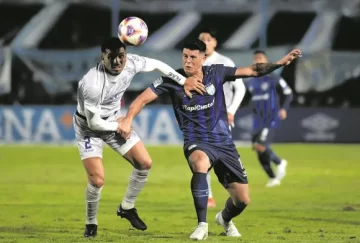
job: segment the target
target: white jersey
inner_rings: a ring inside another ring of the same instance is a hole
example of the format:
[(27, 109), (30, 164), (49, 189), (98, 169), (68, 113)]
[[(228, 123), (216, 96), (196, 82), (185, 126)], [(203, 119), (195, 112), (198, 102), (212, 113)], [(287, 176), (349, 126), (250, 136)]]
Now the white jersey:
[(127, 54), (126, 64), (121, 73), (115, 76), (107, 73), (102, 62), (87, 72), (79, 83), (77, 95), (77, 111), (74, 115), (73, 119), (74, 129), (80, 155), (82, 160), (92, 157), (102, 157), (103, 141), (116, 151), (122, 155), (126, 154), (140, 139), (134, 130), (131, 132), (130, 137), (126, 140), (117, 132), (118, 126), (117, 118), (121, 115), (120, 111), (121, 107), (121, 100), (124, 93), (131, 83), (134, 76), (140, 72), (149, 72), (157, 69), (164, 75), (172, 79), (182, 86), (185, 82), (186, 78), (164, 63), (158, 60), (144, 57), (132, 54)]
[[(232, 82), (225, 82), (223, 86), (225, 98), (225, 100), (228, 112), (229, 112), (234, 115), (236, 111), (239, 107), (244, 96), (246, 91), (246, 89), (242, 80), (243, 79), (237, 79), (236, 81)], [(216, 52), (215, 52), (209, 57), (208, 57), (204, 63), (205, 67), (213, 64), (222, 64), (225, 66), (235, 67), (235, 63), (229, 58)]]
[(85, 101), (87, 106), (92, 107), (97, 107), (100, 111), (100, 117), (109, 117), (120, 111), (122, 97), (125, 91), (129, 86), (134, 76), (145, 68), (146, 62), (148, 58), (132, 54), (127, 54), (127, 58), (125, 66), (122, 72), (118, 75), (114, 76), (106, 72), (103, 64), (101, 63), (89, 70), (79, 83), (78, 87), (77, 98), (78, 103), (77, 106), (77, 110), (81, 115), (85, 116)]

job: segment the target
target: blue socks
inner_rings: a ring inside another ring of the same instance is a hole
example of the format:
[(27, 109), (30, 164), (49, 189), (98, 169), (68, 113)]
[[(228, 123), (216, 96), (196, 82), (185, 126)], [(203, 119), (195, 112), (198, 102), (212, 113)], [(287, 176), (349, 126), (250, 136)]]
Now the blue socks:
[(194, 172), (191, 181), (191, 189), (198, 220), (199, 224), (201, 222), (207, 222), (206, 218), (207, 214), (207, 205), (209, 192), (207, 180), (206, 178), (207, 174), (208, 173)]

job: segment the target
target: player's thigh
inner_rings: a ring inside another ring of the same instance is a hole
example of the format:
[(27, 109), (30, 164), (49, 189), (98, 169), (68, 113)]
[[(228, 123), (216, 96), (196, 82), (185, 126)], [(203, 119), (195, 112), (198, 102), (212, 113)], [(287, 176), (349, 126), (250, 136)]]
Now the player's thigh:
[(104, 184), (104, 166), (103, 168), (102, 158), (98, 157), (91, 157), (83, 160), (83, 164), (86, 171), (87, 172), (88, 180), (91, 184), (99, 188), (103, 186)]
[(207, 173), (209, 169), (211, 166), (210, 160), (207, 154), (203, 151), (198, 149), (198, 150), (193, 151), (188, 158), (188, 162), (193, 172), (198, 172)]
[(248, 204), (250, 200), (249, 195), (248, 183), (247, 176), (245, 170), (241, 170), (235, 171), (231, 169), (230, 169), (226, 166), (222, 165), (222, 168), (216, 167), (214, 167), (214, 170), (217, 176), (219, 181), (229, 193), (235, 205), (238, 203), (243, 203)]
[(122, 156), (133, 165), (136, 169), (150, 169), (152, 162), (150, 156), (145, 147), (143, 143), (140, 139), (135, 131), (132, 131), (129, 139), (126, 140), (117, 133), (113, 133), (109, 135), (103, 137), (104, 140), (111, 148)]
[[(214, 166), (214, 171), (217, 176), (219, 181), (224, 187), (224, 188), (228, 190), (233, 199), (237, 197), (236, 196), (242, 200), (246, 200), (245, 194), (239, 192), (248, 192), (245, 190), (248, 186), (248, 181), (246, 171), (238, 154), (235, 147), (234, 149), (229, 149), (219, 150), (219, 159)], [(237, 184), (239, 186), (233, 186)]]
[(189, 165), (192, 172), (201, 172), (205, 173), (208, 172), (215, 159), (212, 152), (211, 151), (208, 146), (201, 144), (197, 144), (199, 145), (185, 145), (184, 148), (184, 153)]
[(131, 147), (131, 148), (123, 157), (127, 160), (137, 169), (150, 169), (152, 165), (152, 161), (150, 156), (144, 144), (140, 139), (135, 145)]
[(227, 189), (235, 205), (238, 203), (243, 203), (248, 204), (250, 201), (249, 193), (249, 189), (248, 184), (245, 184), (237, 182), (233, 182), (231, 183), (230, 183)]

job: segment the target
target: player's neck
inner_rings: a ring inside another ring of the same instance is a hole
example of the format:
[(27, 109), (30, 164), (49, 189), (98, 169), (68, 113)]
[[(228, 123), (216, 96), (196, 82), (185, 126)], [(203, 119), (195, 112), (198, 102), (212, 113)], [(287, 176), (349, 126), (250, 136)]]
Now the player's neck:
[(207, 58), (209, 58), (215, 54), (215, 51), (212, 52), (207, 54)]
[(193, 73), (186, 73), (186, 72), (184, 73), (188, 76), (186, 77), (195, 77), (199, 80), (202, 80), (203, 78), (203, 71), (201, 67), (199, 70)]
[(116, 73), (115, 75), (115, 73), (111, 73), (107, 68), (105, 68), (105, 72), (110, 75), (113, 76), (117, 76), (121, 74), (121, 71), (120, 73)]

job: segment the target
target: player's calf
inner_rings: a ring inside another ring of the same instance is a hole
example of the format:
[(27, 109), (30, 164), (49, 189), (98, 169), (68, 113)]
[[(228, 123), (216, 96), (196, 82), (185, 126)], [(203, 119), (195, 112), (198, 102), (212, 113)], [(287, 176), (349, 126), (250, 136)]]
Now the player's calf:
[(257, 151), (257, 155), (258, 159), (266, 174), (267, 174), (270, 179), (274, 179), (275, 178), (275, 174), (272, 169), (271, 166), (271, 158), (268, 153), (264, 152)]
[(210, 162), (208, 157), (205, 152), (198, 150), (194, 150), (196, 151), (192, 152), (188, 159), (189, 164), (193, 172), (193, 175), (191, 181), (191, 189), (193, 197), (195, 207), (197, 215), (198, 223), (199, 225), (207, 222), (207, 205), (209, 192), (208, 185), (206, 177), (207, 177), (208, 168), (210, 167)]
[(220, 212), (216, 216), (215, 222), (223, 227), (226, 235), (229, 236), (237, 237), (241, 236), (236, 227), (232, 221), (232, 219), (241, 214), (245, 209), (249, 203), (250, 199), (248, 193), (248, 184), (241, 184), (236, 182), (230, 184), (228, 189), (227, 189), (230, 194), (230, 196), (225, 204), (225, 208)]
[(224, 209), (222, 212), (223, 219), (227, 222), (228, 222), (233, 218), (237, 216), (242, 213), (250, 202), (250, 200), (248, 192), (248, 184), (243, 184), (235, 182), (230, 184), (228, 189), (227, 189), (230, 194), (230, 196), (227, 201)]
[(87, 158), (83, 160), (83, 163), (88, 175), (88, 182), (87, 186), (85, 190), (86, 217), (86, 229), (84, 235), (95, 236), (97, 231), (97, 227), (93, 227), (92, 225), (98, 225), (97, 219), (97, 215), (99, 203), (101, 195), (101, 191), (103, 187), (104, 183), (104, 171), (101, 158), (97, 157), (93, 157), (91, 158)]

